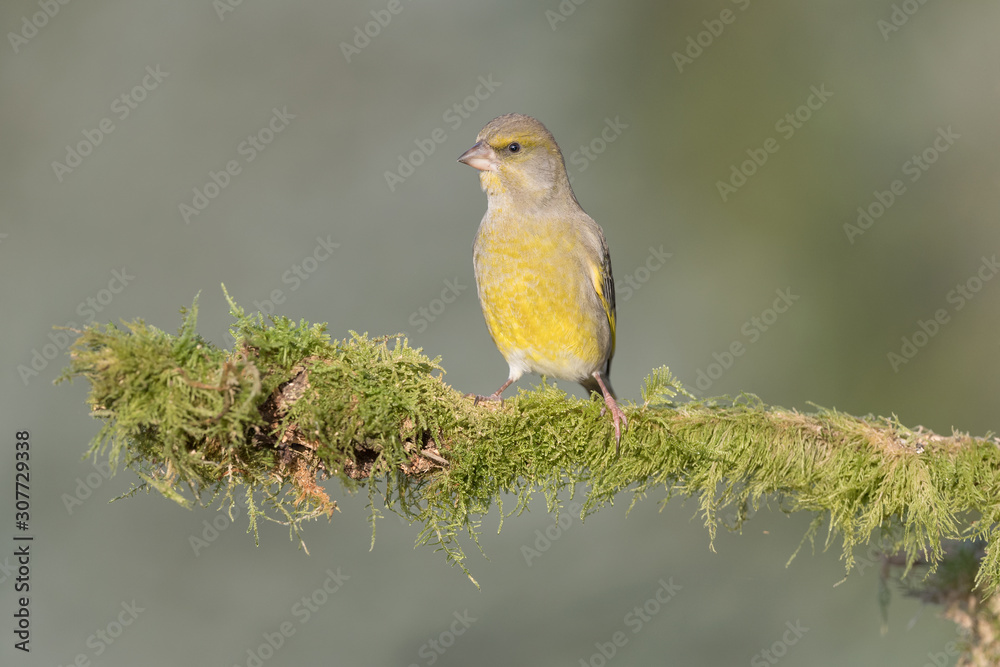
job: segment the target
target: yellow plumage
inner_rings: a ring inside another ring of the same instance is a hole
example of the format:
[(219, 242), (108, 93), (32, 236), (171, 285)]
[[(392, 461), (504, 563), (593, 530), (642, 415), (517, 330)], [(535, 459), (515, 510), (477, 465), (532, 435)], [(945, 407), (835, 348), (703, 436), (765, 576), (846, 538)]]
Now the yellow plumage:
[(505, 359), (522, 372), (527, 371), (583, 382), (609, 359), (613, 351), (609, 317), (597, 297), (594, 278), (599, 275), (599, 266), (585, 255), (571, 227), (562, 220), (491, 220), (483, 221), (475, 243), (474, 262), (480, 301), (489, 331)]
[(608, 377), (615, 344), (615, 310), (614, 285), (608, 248), (600, 227), (580, 207), (570, 187), (562, 155), (548, 130), (538, 120), (517, 114), (509, 114), (493, 120), (479, 134), (476, 144), (459, 159), (480, 170), (481, 183), (488, 196), (488, 209), (480, 225), (474, 245), (474, 265), (479, 297), (489, 332), (511, 369), (508, 381), (490, 398), (498, 400), (503, 390), (527, 371), (579, 382), (589, 389), (602, 393), (613, 418), (617, 442), (620, 438), (620, 426), (626, 419), (614, 399)]

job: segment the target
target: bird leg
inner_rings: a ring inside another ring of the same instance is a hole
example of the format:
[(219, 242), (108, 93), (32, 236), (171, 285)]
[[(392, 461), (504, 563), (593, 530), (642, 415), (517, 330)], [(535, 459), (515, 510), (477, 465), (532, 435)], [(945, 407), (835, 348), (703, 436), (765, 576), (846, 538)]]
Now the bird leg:
[(611, 412), (615, 432), (616, 448), (616, 455), (620, 454), (620, 446), (621, 432), (623, 428), (627, 428), (627, 420), (623, 412), (617, 404), (613, 396), (606, 386), (602, 379), (600, 371), (595, 371), (592, 375), (596, 380), (602, 392), (607, 408)]
[(474, 405), (477, 405), (481, 402), (500, 402), (503, 391), (511, 385), (515, 381), (511, 378), (506, 381), (499, 389), (489, 396), (475, 395), (469, 395), (474, 397)]

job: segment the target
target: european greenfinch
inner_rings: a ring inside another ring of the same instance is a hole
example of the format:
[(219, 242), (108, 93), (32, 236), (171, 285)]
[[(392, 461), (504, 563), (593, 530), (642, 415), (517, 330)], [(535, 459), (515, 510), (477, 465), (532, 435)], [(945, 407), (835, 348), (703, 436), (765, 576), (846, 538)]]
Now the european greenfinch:
[(616, 402), (608, 377), (615, 348), (616, 313), (614, 284), (609, 249), (601, 228), (580, 206), (571, 187), (561, 151), (550, 133), (539, 120), (520, 114), (507, 114), (490, 121), (479, 134), (476, 142), (458, 161), (479, 170), (482, 189), (487, 193), (487, 208), (474, 242), (474, 269), (480, 303), (490, 334), (510, 368), (508, 380), (491, 396), (476, 399), (498, 401), (503, 391), (527, 371), (578, 382), (592, 392), (601, 392), (613, 422), (617, 449), (620, 445), (621, 433), (628, 421)]

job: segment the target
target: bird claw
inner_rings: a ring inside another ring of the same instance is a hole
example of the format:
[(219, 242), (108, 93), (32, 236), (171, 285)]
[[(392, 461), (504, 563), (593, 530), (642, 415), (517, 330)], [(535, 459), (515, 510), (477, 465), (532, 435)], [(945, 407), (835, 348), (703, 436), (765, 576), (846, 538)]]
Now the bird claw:
[(465, 395), (466, 398), (473, 398), (473, 406), (483, 403), (500, 403), (502, 400), (499, 394), (494, 394), (487, 396), (479, 395), (470, 393)]
[(472, 397), (474, 400), (474, 405), (478, 405), (483, 402), (502, 403), (502, 399), (501, 396), (505, 389), (511, 385), (515, 379), (509, 378), (499, 389), (489, 396), (485, 396), (472, 394), (466, 394), (466, 397)]

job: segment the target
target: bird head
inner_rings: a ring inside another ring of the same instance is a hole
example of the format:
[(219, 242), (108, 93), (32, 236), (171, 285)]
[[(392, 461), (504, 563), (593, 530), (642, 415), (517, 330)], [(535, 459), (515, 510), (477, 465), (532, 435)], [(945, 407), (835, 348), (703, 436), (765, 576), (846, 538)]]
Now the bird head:
[(567, 193), (573, 197), (563, 157), (552, 135), (541, 122), (529, 116), (511, 113), (494, 119), (481, 130), (474, 145), (457, 160), (480, 171), (481, 186), (491, 200), (509, 198), (524, 204), (542, 205), (548, 200), (559, 200)]

